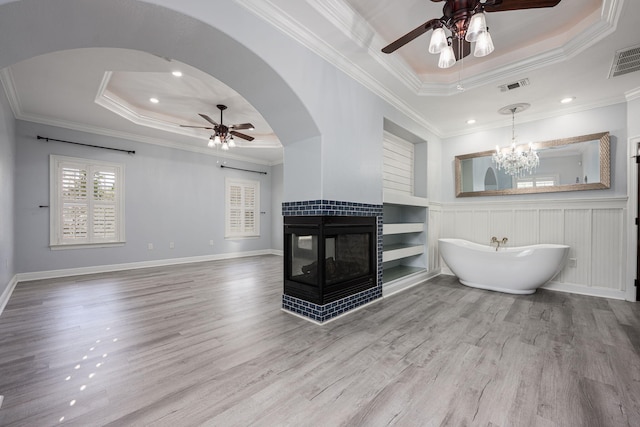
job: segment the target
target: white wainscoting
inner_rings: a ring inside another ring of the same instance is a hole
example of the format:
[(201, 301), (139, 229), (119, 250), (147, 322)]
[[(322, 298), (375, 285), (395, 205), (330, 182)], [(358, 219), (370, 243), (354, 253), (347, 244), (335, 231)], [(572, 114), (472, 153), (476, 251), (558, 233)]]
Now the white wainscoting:
[[(453, 203), (442, 205), (440, 237), (459, 238), (487, 245), (493, 235), (498, 238), (508, 237), (508, 246), (520, 246), (541, 243), (555, 243), (566, 244), (571, 247), (569, 257), (575, 260), (575, 266), (568, 264), (545, 288), (583, 294), (623, 299), (628, 285), (627, 273), (626, 238), (627, 198), (610, 198), (551, 201), (539, 200), (510, 202), (506, 201)], [(430, 248), (435, 229), (430, 227)], [(449, 271), (442, 262), (443, 271)]]

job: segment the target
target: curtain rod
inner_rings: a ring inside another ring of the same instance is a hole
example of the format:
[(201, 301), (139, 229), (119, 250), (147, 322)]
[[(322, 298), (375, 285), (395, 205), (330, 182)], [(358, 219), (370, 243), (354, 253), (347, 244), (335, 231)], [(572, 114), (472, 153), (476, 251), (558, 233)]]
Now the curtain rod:
[(230, 166), (220, 165), (221, 168), (227, 168), (236, 170), (249, 172), (267, 175), (267, 172), (251, 170), (239, 168), (232, 167)]
[(135, 151), (131, 150), (120, 149), (116, 148), (100, 146), (87, 144), (63, 140), (56, 139), (52, 138), (42, 137), (38, 135), (37, 138), (38, 140), (53, 141), (67, 143), (71, 144), (84, 146), (88, 147), (104, 149), (116, 151), (125, 152), (129, 154), (135, 154)]

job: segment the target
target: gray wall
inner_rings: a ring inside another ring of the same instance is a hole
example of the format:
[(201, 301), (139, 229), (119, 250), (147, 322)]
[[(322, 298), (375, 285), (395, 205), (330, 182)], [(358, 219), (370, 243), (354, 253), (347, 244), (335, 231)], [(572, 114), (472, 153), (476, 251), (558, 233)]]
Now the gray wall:
[[(211, 255), (270, 249), (272, 218), (271, 167), (236, 161), (226, 160), (226, 165), (268, 172), (264, 175), (219, 168), (217, 157), (148, 144), (118, 139), (17, 120), (16, 132), (17, 150), (16, 156), (15, 187), (16, 272), (21, 273)], [(49, 209), (37, 207), (49, 204), (49, 154), (71, 156), (125, 164), (125, 209), (126, 245), (120, 247), (58, 250), (49, 250)], [(225, 177), (260, 180), (261, 237), (231, 240), (224, 239), (224, 207)], [(96, 145), (135, 150), (135, 155), (36, 139), (36, 135)], [(148, 250), (148, 243), (154, 244), (154, 250)], [(174, 249), (169, 248), (169, 242), (174, 242)]]
[(15, 155), (16, 147), (14, 133), (14, 123), (13, 114), (8, 104), (4, 91), (0, 87), (0, 296), (4, 292), (14, 275), (14, 241), (15, 237), (14, 230), (14, 217), (13, 213), (14, 201), (14, 185)]

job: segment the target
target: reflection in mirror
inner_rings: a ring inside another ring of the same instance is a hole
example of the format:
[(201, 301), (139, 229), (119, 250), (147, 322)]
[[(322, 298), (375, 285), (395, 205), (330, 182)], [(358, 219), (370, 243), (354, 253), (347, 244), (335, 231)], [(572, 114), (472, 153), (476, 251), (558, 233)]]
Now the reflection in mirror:
[(610, 155), (609, 132), (601, 133), (538, 143), (534, 144), (540, 158), (540, 164), (532, 174), (514, 177), (497, 168), (492, 159), (493, 150), (459, 156), (455, 157), (456, 177), (456, 197), (491, 195), (521, 194), (547, 192), (570, 191), (610, 188)]

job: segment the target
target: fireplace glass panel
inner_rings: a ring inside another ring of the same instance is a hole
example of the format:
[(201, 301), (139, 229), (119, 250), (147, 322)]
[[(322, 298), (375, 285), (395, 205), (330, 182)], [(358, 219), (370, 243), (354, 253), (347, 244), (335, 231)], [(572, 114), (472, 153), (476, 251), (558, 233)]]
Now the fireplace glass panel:
[(326, 237), (325, 242), (325, 282), (330, 285), (368, 274), (370, 272), (369, 255), (370, 235), (366, 233), (342, 234)]
[(291, 270), (289, 276), (292, 280), (311, 285), (317, 285), (318, 281), (317, 263), (318, 257), (318, 236), (309, 234), (305, 235), (300, 235), (294, 233), (290, 235), (291, 241), (291, 262), (290, 266)]

